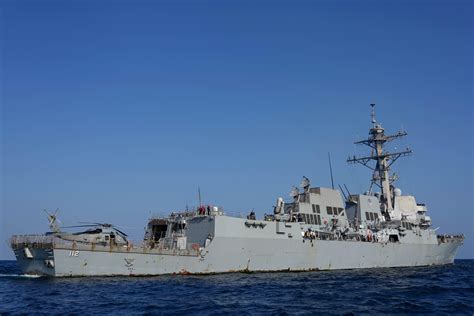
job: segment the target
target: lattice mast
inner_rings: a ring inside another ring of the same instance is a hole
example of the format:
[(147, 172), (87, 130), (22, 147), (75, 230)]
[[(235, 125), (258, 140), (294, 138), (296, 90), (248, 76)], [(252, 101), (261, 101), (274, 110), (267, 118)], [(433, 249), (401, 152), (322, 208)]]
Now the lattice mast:
[[(369, 190), (370, 193), (374, 184), (380, 187), (381, 191), (381, 201), (384, 215), (388, 218), (388, 211), (393, 210), (393, 205), (392, 201), (393, 193), (393, 189), (392, 182), (396, 181), (398, 178), (395, 174), (389, 175), (391, 165), (400, 157), (409, 155), (413, 152), (408, 148), (404, 151), (392, 153), (383, 150), (384, 144), (395, 139), (403, 137), (408, 134), (404, 131), (400, 131), (394, 135), (385, 135), (383, 126), (375, 120), (375, 104), (371, 104), (372, 109), (371, 113), (372, 127), (369, 131), (369, 137), (365, 140), (355, 142), (355, 144), (361, 144), (366, 145), (372, 148), (370, 156), (364, 157), (358, 157), (354, 156), (347, 159), (347, 163), (359, 163), (372, 170), (373, 172), (371, 183)], [(376, 161), (375, 166), (368, 164), (372, 161)]]

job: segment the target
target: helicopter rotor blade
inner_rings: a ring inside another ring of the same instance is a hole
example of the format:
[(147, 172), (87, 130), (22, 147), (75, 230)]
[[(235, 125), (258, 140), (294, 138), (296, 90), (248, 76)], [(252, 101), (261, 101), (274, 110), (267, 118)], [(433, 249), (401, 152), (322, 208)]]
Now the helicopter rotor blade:
[(96, 226), (99, 225), (101, 226), (105, 224), (101, 223), (93, 222), (81, 222), (83, 221), (77, 223), (81, 224), (96, 225)]
[(112, 228), (114, 229), (118, 232), (126, 237), (128, 237), (128, 235), (122, 231), (120, 230), (115, 227)]
[(99, 225), (73, 225), (71, 226), (62, 226), (62, 228), (71, 228), (86, 227), (95, 227)]
[(128, 237), (128, 234), (127, 234), (113, 225), (108, 223), (104, 223), (86, 222), (77, 222), (83, 225), (76, 225), (66, 226), (62, 226), (62, 228), (71, 228), (90, 227), (104, 227), (111, 228), (115, 230), (119, 233), (126, 237)]

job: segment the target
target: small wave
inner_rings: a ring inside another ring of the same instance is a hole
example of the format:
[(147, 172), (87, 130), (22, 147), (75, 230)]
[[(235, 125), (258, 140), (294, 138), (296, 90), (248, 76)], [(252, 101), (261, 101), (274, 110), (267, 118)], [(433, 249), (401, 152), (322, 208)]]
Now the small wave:
[(0, 274), (0, 278), (38, 278), (42, 277), (41, 275), (23, 274)]

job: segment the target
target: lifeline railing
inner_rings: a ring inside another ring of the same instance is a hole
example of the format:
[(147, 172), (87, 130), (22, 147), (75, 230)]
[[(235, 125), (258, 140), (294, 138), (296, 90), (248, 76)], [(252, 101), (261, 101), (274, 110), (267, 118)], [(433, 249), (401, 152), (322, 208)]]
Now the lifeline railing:
[(27, 246), (34, 247), (32, 248), (39, 247), (50, 247), (54, 244), (55, 244), (57, 239), (54, 238), (54, 236), (48, 235), (15, 235), (10, 238), (10, 244), (13, 248), (17, 248)]
[(131, 243), (127, 245), (115, 245), (96, 243), (87, 243), (76, 241), (66, 240), (53, 235), (15, 235), (10, 238), (10, 244), (13, 249), (19, 249), (27, 247), (32, 248), (56, 248), (97, 251), (120, 252), (151, 253), (164, 254), (199, 255), (201, 248), (200, 244), (193, 243), (187, 243), (185, 249), (178, 249), (176, 241), (171, 239), (167, 240), (161, 240), (151, 247), (149, 243), (144, 242), (143, 244), (135, 245)]
[(438, 242), (444, 243), (448, 242), (459, 241), (464, 241), (465, 237), (464, 234), (456, 235), (445, 234), (441, 235), (437, 235)]

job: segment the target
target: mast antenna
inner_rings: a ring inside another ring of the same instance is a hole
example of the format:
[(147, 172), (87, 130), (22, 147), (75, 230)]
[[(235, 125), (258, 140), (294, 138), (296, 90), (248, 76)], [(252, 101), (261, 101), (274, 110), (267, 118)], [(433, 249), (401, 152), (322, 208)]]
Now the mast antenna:
[(376, 123), (375, 112), (375, 103), (373, 103), (371, 104), (370, 105), (372, 109), (371, 112), (371, 116), (372, 124), (374, 124), (374, 128)]
[(348, 201), (348, 199), (344, 191), (343, 190), (343, 189), (339, 183), (338, 185), (340, 190), (344, 197), (344, 200), (347, 201)]
[(202, 207), (202, 203), (201, 194), (200, 187), (198, 187), (198, 194), (199, 206)]
[(347, 184), (343, 184), (345, 189), (346, 189), (348, 196), (351, 196), (351, 194), (347, 186), (345, 185)]
[[(371, 155), (364, 157), (358, 157), (354, 156), (347, 159), (347, 163), (359, 163), (372, 170), (373, 172), (370, 188), (370, 192), (373, 184), (379, 186), (382, 192), (381, 202), (382, 212), (390, 220), (389, 211), (393, 210), (393, 188), (392, 183), (398, 179), (393, 175), (389, 177), (389, 171), (391, 166), (398, 158), (410, 155), (412, 153), (411, 149), (407, 148), (403, 151), (391, 153), (387, 151), (384, 151), (384, 147), (387, 142), (403, 137), (408, 134), (404, 131), (400, 131), (393, 135), (385, 135), (385, 131), (381, 124), (375, 120), (375, 104), (370, 104), (372, 109), (371, 114), (373, 127), (369, 131), (369, 136), (367, 139), (355, 142), (354, 144), (362, 144), (371, 148)], [(375, 167), (368, 164), (372, 161), (376, 162)]]
[(331, 180), (332, 188), (334, 191), (334, 187), (333, 174), (331, 160), (330, 154), (328, 151), (328, 157), (329, 165)]

